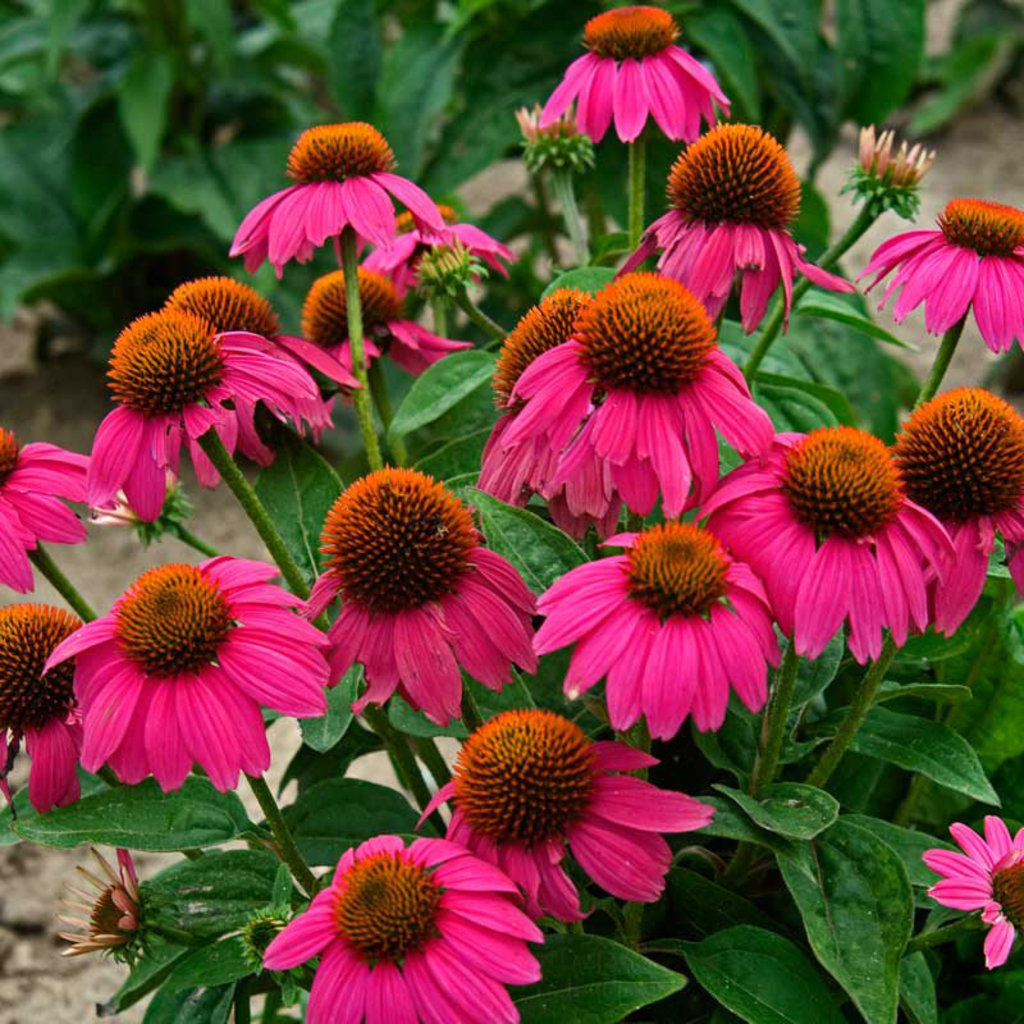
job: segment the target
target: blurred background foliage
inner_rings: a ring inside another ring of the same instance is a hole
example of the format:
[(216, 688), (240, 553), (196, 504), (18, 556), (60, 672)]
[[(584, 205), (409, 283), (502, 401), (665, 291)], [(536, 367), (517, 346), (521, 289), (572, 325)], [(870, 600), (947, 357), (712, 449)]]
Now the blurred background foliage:
[[(309, 124), (341, 119), (371, 119), (392, 142), (403, 174), (417, 179), (441, 201), (493, 162), (517, 155), (519, 138), (514, 109), (544, 99), (580, 46), (581, 24), (603, 6), (589, 0), (298, 0), (0, 0), (0, 315), (8, 319), (19, 305), (44, 303), (40, 342), (55, 333), (76, 336), (104, 353), (114, 333), (130, 318), (159, 305), (179, 280), (206, 272), (241, 272), (227, 257), (228, 244), (243, 214), (256, 200), (284, 183), (284, 159), (297, 133)], [(977, 100), (998, 90), (1018, 71), (1024, 54), (1024, 10), (1009, 0), (970, 0), (961, 9), (948, 53), (924, 58), (925, 0), (710, 0), (666, 4), (683, 24), (683, 43), (711, 62), (733, 100), (735, 118), (760, 122), (783, 140), (799, 126), (814, 149), (810, 177), (835, 145), (842, 123), (880, 123), (901, 108), (914, 134), (934, 132)], [(554, 227), (541, 196), (500, 194), (482, 224), (500, 237), (551, 255)], [(621, 222), (624, 148), (607, 139), (586, 190), (586, 210), (594, 223)], [(513, 318), (540, 293), (528, 259), (488, 299)], [(290, 318), (318, 268), (299, 268), (278, 285), (265, 269), (256, 281)], [(808, 182), (799, 234), (814, 253), (828, 236), (827, 207)], [(676, 147), (662, 141), (649, 162), (653, 196), (659, 196)]]

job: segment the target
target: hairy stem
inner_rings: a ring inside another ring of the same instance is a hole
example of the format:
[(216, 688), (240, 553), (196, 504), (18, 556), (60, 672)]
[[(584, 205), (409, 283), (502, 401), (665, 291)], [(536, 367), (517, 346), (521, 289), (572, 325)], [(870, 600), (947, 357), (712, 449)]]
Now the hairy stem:
[(38, 543), (36, 548), (28, 552), (30, 560), (61, 595), (68, 604), (83, 621), (87, 622), (96, 619), (96, 614), (91, 606), (62, 572), (42, 545)]
[(644, 230), (645, 202), (646, 144), (643, 134), (629, 144), (628, 185), (629, 192), (628, 223), (629, 248), (634, 251), (639, 244)]
[(794, 644), (790, 640), (777, 673), (770, 701), (763, 723), (761, 750), (756, 762), (750, 785), (751, 794), (756, 797), (762, 788), (773, 781), (777, 772), (793, 698), (799, 661)]
[(959, 321), (947, 330), (943, 336), (928, 376), (919, 393), (914, 408), (916, 409), (936, 395), (955, 352), (966, 322), (966, 314)]
[(394, 462), (400, 466), (404, 466), (408, 460), (408, 452), (402, 438), (389, 436), (387, 432), (393, 417), (389, 396), (380, 360), (372, 362), (368, 372), (370, 386), (384, 430), (387, 445)]
[(303, 858), (288, 827), (273, 795), (262, 776), (247, 775), (248, 783), (262, 810), (275, 840), (279, 857), (289, 868), (296, 881), (309, 896), (315, 892), (317, 880)]
[(479, 327), (493, 339), (499, 343), (504, 341), (507, 335), (507, 331), (475, 305), (465, 289), (461, 289), (454, 299), (459, 307), (475, 325)]
[(575, 252), (577, 265), (586, 265), (590, 258), (585, 229), (576, 199), (572, 172), (566, 168), (553, 170), (551, 178), (570, 240)]
[(200, 553), (208, 557), (216, 557), (221, 553), (187, 529), (183, 524), (177, 523), (173, 523), (170, 528), (170, 532), (181, 541)]

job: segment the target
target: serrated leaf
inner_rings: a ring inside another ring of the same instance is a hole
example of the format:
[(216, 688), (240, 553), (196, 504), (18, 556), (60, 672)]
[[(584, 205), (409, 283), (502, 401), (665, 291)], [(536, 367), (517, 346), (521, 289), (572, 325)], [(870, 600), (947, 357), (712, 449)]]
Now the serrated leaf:
[(758, 797), (717, 783), (713, 788), (730, 798), (760, 827), (791, 839), (809, 839), (819, 834), (835, 822), (839, 814), (839, 803), (833, 796), (818, 788), (797, 783), (782, 782), (765, 787)]
[(524, 1024), (617, 1024), (642, 1007), (665, 998), (686, 985), (686, 978), (611, 940), (592, 935), (552, 935), (534, 952), (542, 967), (542, 981), (530, 986), (512, 989), (512, 997)]

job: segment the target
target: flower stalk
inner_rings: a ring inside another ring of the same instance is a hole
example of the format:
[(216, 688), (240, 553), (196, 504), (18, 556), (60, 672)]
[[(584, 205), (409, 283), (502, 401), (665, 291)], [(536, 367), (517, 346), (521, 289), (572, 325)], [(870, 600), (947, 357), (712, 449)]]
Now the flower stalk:
[(629, 206), (628, 211), (628, 237), (630, 250), (634, 250), (639, 246), (644, 230), (645, 205), (646, 147), (645, 137), (642, 133), (638, 138), (629, 144), (628, 181)]
[(963, 331), (966, 321), (966, 314), (962, 318), (945, 332), (928, 376), (919, 393), (914, 408), (918, 408), (937, 394), (955, 352)]
[(280, 858), (289, 868), (296, 881), (309, 896), (316, 891), (317, 880), (303, 858), (287, 825), (276, 801), (264, 778), (247, 774), (246, 777), (250, 787), (261, 808), (276, 842), (276, 849)]
[(773, 781), (777, 772), (794, 694), (799, 661), (792, 639), (787, 647), (777, 674), (771, 698), (763, 723), (761, 748), (750, 782), (750, 794), (757, 797), (763, 788)]
[(572, 172), (566, 169), (552, 170), (551, 180), (575, 254), (577, 265), (582, 266), (589, 262), (590, 256), (585, 229), (577, 202), (573, 183)]
[(36, 549), (28, 551), (30, 560), (84, 622), (89, 622), (96, 618), (95, 611), (60, 569), (42, 545), (37, 543)]

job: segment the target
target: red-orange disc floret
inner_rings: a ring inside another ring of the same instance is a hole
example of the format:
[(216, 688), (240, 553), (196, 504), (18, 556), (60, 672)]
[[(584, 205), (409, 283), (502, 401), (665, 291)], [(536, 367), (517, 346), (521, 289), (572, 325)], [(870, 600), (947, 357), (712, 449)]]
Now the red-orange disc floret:
[[(313, 283), (304, 302), (302, 314), (302, 331), (304, 337), (325, 348), (340, 344), (348, 340), (347, 308), (344, 271), (338, 270), (322, 276)], [(385, 275), (359, 267), (358, 273), (359, 294), (364, 327), (369, 331), (402, 317), (402, 300), (392, 281)]]
[(734, 123), (716, 126), (682, 152), (670, 171), (667, 188), (668, 202), (690, 221), (708, 224), (733, 223), (750, 223), (766, 229), (784, 229), (797, 217), (800, 208), (801, 188), (799, 179), (785, 150), (773, 137), (758, 126)]
[(1016, 250), (1024, 247), (1024, 212), (1012, 206), (974, 198), (958, 198), (949, 202), (939, 217), (939, 225), (946, 240), (952, 244), (975, 251), (979, 256), (1012, 256)]
[(182, 283), (172, 292), (165, 305), (166, 310), (189, 312), (210, 322), (218, 332), (243, 331), (271, 337), (280, 331), (280, 323), (269, 302), (254, 289), (248, 285), (225, 276), (210, 276)]
[(464, 815), (473, 831), (501, 842), (537, 843), (563, 836), (568, 825), (580, 817), (591, 801), (595, 774), (595, 755), (592, 745), (580, 728), (565, 718), (547, 710), (529, 709), (507, 711), (489, 720), (469, 737), (458, 755), (454, 776), (456, 808)]
[(287, 165), (288, 176), (303, 184), (330, 181), (391, 171), (395, 165), (394, 154), (388, 142), (376, 128), (364, 122), (347, 123), (316, 126), (303, 132), (289, 154)]
[(629, 58), (639, 59), (657, 54), (675, 42), (679, 35), (679, 29), (671, 14), (662, 9), (645, 5), (636, 5), (617, 8), (592, 17), (586, 24), (584, 31), (584, 46), (600, 57), (610, 57), (620, 61)]
[[(416, 227), (416, 221), (412, 213), (404, 211), (395, 216), (396, 232), (402, 234), (407, 233)], [(450, 225), (457, 223), (459, 219), (457, 211), (450, 205), (437, 203), (436, 207), (445, 224)]]
[(15, 433), (0, 427), (0, 483), (14, 470), (17, 464), (20, 446)]

